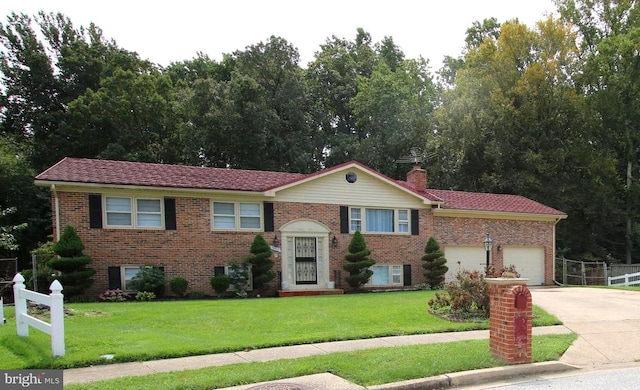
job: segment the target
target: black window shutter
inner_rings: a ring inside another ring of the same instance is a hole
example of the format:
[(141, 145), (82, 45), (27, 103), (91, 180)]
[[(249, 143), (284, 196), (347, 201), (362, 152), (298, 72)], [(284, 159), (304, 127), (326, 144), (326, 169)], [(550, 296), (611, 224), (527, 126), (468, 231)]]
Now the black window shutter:
[(347, 206), (340, 206), (340, 233), (349, 233), (349, 210)]
[(214, 269), (214, 276), (221, 276), (225, 274), (225, 267), (223, 266), (215, 266)]
[(108, 267), (108, 288), (111, 290), (116, 289), (120, 289), (122, 288), (121, 283), (121, 271), (120, 267)]
[(98, 194), (88, 194), (89, 208), (89, 213), (90, 225), (89, 223), (90, 228), (102, 228), (102, 196)]
[(419, 210), (415, 209), (411, 209), (411, 235), (419, 235)]
[(264, 202), (263, 204), (264, 222), (264, 231), (267, 232), (271, 232), (275, 231), (274, 218), (274, 204), (271, 202)]
[(176, 230), (177, 227), (176, 222), (176, 207), (175, 198), (164, 198), (165, 223), (165, 230)]
[(411, 271), (411, 266), (410, 264), (407, 264), (403, 265), (403, 286), (411, 286), (412, 284)]

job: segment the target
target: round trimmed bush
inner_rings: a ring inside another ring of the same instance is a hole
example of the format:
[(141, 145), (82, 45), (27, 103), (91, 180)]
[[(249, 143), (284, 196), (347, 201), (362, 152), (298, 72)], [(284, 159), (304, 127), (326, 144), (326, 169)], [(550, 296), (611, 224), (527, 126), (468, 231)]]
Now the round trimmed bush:
[(171, 280), (169, 284), (170, 291), (176, 295), (180, 296), (180, 297), (184, 296), (187, 290), (188, 286), (188, 282), (185, 278), (181, 277), (176, 277)]

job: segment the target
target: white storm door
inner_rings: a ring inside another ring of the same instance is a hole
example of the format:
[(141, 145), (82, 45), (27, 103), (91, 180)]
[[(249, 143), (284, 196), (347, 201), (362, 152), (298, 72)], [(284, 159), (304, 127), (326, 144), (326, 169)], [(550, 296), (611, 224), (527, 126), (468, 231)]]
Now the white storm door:
[(295, 270), (294, 274), (295, 278), (295, 284), (300, 285), (317, 284), (318, 280), (317, 242), (316, 237), (295, 237)]

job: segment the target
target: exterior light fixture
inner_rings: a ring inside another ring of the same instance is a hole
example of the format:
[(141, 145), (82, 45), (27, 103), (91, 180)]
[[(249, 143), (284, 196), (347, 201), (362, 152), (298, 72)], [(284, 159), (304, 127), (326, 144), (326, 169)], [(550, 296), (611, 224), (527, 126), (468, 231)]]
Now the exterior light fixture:
[(336, 236), (334, 235), (333, 239), (332, 240), (332, 245), (335, 249), (338, 245), (338, 240)]
[(486, 237), (484, 241), (484, 245), (486, 253), (486, 270), (488, 273), (490, 262), (490, 254), (493, 246), (493, 242), (491, 238), (490, 233), (486, 233)]
[(277, 235), (275, 235), (272, 244), (274, 247), (279, 247), (279, 241)]

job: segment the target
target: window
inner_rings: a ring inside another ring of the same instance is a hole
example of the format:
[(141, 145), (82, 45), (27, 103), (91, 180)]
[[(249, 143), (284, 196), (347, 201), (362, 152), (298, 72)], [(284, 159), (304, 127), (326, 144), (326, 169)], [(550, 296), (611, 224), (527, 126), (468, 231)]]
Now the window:
[(136, 199), (137, 223), (138, 227), (162, 227), (162, 215), (161, 204), (159, 199)]
[[(252, 279), (251, 265), (250, 265), (246, 267), (247, 275), (247, 281), (245, 286), (245, 290), (248, 291), (252, 291), (253, 280)], [(225, 273), (230, 279), (234, 273), (234, 269), (231, 265), (227, 265), (225, 266), (224, 267)], [(231, 285), (230, 285), (227, 291), (235, 291), (235, 286)]]
[(140, 266), (121, 266), (121, 286), (123, 291), (131, 291), (134, 289), (129, 288), (128, 285), (131, 281), (138, 273), (140, 270)]
[(359, 231), (357, 230), (362, 230), (362, 224), (361, 209), (359, 208), (352, 208), (350, 212), (350, 228), (352, 232)]
[(231, 202), (222, 202), (214, 201), (212, 207), (213, 211), (212, 228), (219, 230), (260, 230), (262, 227), (261, 203)]
[(251, 229), (258, 230), (261, 228), (260, 213), (260, 204), (256, 203), (240, 203), (240, 229)]
[(352, 207), (350, 210), (350, 233), (359, 230), (363, 233), (393, 233), (406, 234), (410, 233), (409, 225), (409, 218), (410, 214), (408, 209), (385, 209), (363, 208)]
[(234, 203), (214, 202), (213, 211), (213, 227), (219, 229), (235, 229), (235, 207)]
[(368, 285), (373, 286), (394, 286), (403, 285), (402, 274), (402, 265), (375, 265), (370, 268), (373, 272), (373, 274), (369, 281)]
[(397, 232), (402, 233), (409, 233), (409, 211), (407, 210), (399, 210), (397, 211), (398, 219)]
[(366, 232), (393, 232), (393, 217), (394, 211), (389, 209), (366, 209), (365, 217), (366, 219)]
[(105, 197), (105, 217), (107, 227), (127, 227), (150, 228), (162, 228), (162, 204), (161, 199), (127, 197)]

